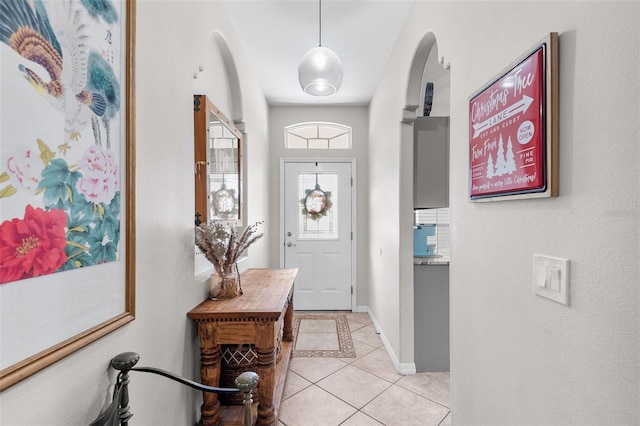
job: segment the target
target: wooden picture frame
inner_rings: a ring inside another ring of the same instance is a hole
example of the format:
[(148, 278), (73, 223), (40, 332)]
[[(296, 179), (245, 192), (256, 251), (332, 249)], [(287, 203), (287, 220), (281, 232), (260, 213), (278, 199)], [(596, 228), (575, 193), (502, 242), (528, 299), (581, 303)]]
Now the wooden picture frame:
[(559, 195), (558, 160), (558, 33), (551, 33), (502, 71), (499, 75), (469, 97), (469, 196), (471, 201), (491, 201), (528, 198), (555, 197)]
[[(135, 63), (135, 0), (109, 0), (99, 3), (46, 1), (36, 5), (26, 0), (2, 2), (3, 23), (17, 34), (17, 27), (37, 36), (30, 39), (43, 44), (48, 56), (36, 56), (32, 45), (20, 45), (20, 37), (0, 37), (0, 50), (2, 70), (2, 109), (11, 106), (12, 116), (3, 113), (1, 126), (0, 203), (0, 236), (4, 243), (18, 234), (15, 224), (27, 221), (29, 212), (39, 215), (56, 214), (64, 236), (58, 253), (39, 253), (36, 259), (61, 260), (47, 269), (25, 264), (30, 250), (45, 247), (39, 233), (22, 241), (12, 258), (6, 246), (0, 250), (0, 304), (1, 314), (0, 392), (8, 388), (135, 319), (135, 111), (134, 79)], [(104, 172), (106, 164), (108, 172), (99, 178), (87, 170)], [(98, 189), (89, 187), (90, 178), (99, 182)], [(72, 65), (83, 64), (86, 73)], [(80, 112), (72, 117), (73, 106)]]
[(244, 217), (243, 212), (244, 205), (243, 174), (242, 160), (244, 145), (242, 132), (211, 101), (207, 95), (194, 95), (194, 175), (195, 199), (194, 212), (195, 226), (212, 221), (220, 221), (231, 227), (238, 227), (243, 226)]

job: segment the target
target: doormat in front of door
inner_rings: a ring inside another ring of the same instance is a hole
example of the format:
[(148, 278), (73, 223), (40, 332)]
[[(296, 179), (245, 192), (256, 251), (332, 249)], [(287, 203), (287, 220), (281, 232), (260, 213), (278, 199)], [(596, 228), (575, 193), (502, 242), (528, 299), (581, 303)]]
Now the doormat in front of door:
[(348, 321), (346, 315), (341, 313), (305, 313), (294, 313), (293, 322), (294, 344), (293, 357), (306, 358), (355, 358), (356, 354), (351, 337)]

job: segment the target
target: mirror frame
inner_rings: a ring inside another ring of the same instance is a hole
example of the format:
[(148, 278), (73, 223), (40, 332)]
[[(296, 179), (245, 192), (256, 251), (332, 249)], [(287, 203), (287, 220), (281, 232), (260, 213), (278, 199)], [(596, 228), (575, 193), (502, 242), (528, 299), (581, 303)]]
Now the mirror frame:
[[(222, 221), (229, 226), (242, 226), (243, 195), (243, 181), (242, 155), (243, 135), (229, 119), (204, 95), (194, 95), (194, 166), (195, 200), (194, 220), (196, 227), (200, 223), (206, 223), (213, 219)], [(217, 218), (209, 216), (211, 201), (210, 176), (211, 155), (209, 147), (210, 115), (215, 116), (238, 140), (237, 168), (238, 172), (237, 192), (235, 196), (237, 205), (237, 215), (231, 218)]]

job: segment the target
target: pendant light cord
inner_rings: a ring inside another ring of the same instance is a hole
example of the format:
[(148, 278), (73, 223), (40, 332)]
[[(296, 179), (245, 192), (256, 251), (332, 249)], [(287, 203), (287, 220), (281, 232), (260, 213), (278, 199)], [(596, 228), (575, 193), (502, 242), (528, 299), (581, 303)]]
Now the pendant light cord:
[(319, 0), (319, 46), (322, 46), (322, 13), (321, 0)]

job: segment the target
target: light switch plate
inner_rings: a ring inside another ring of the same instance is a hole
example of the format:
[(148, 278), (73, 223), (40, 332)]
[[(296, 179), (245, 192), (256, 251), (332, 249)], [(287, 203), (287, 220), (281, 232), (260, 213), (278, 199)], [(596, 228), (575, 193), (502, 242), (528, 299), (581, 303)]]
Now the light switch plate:
[(533, 254), (533, 292), (538, 295), (552, 300), (565, 305), (569, 305), (569, 260), (565, 259), (542, 255)]

